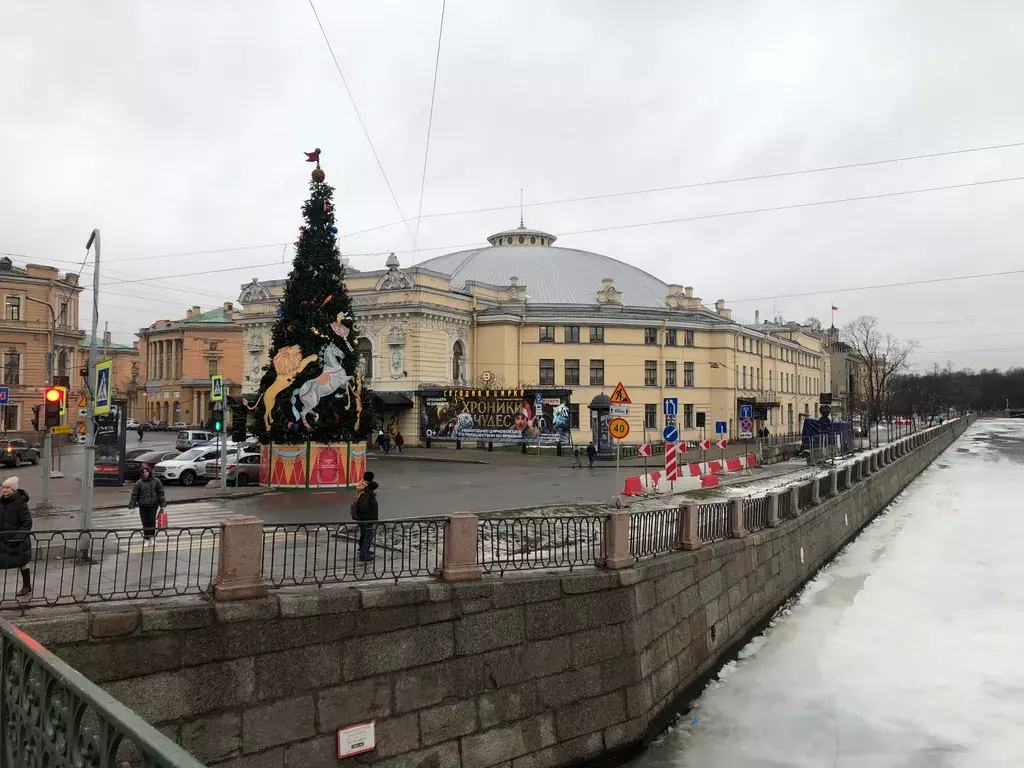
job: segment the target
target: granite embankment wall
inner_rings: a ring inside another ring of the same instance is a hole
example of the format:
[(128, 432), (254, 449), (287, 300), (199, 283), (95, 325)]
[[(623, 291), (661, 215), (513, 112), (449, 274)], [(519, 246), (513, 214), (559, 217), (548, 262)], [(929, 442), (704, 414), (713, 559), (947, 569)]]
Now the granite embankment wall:
[[(964, 430), (964, 423), (907, 452), (845, 490), (771, 529), (688, 552), (673, 553), (617, 571), (595, 569), (446, 584), (438, 582), (279, 591), (258, 600), (213, 603), (191, 598), (41, 610), (9, 618), (208, 764), (228, 768), (319, 768), (338, 764), (395, 768), (535, 768), (597, 763), (641, 746), (735, 649)], [(365, 720), (376, 720), (377, 750), (338, 763), (335, 730)]]

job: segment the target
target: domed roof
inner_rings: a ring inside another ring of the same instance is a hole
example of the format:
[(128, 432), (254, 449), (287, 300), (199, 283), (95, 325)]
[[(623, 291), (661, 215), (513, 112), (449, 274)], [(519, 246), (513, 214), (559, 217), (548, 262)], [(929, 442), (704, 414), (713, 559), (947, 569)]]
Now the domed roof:
[(511, 285), (514, 278), (525, 291), (531, 304), (596, 305), (598, 292), (607, 288), (607, 280), (621, 295), (621, 305), (625, 307), (665, 308), (670, 286), (643, 270), (610, 257), (588, 251), (553, 246), (556, 237), (548, 233), (521, 227), (489, 236), (490, 246), (456, 252), (425, 260), (418, 266), (450, 276), (453, 291), (465, 291), (467, 283), (475, 282), (499, 287)]

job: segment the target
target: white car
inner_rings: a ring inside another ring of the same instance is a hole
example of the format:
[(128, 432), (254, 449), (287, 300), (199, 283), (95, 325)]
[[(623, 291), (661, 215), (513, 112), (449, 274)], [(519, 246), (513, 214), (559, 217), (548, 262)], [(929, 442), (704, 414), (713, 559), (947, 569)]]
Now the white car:
[(129, 431), (136, 431), (139, 426), (139, 422), (131, 417), (126, 420), (126, 429)]
[[(177, 482), (184, 486), (190, 486), (201, 480), (205, 469), (205, 462), (212, 459), (217, 460), (220, 454), (219, 448), (196, 447), (182, 453), (170, 460), (159, 462), (153, 469), (153, 475), (163, 482)], [(232, 455), (229, 449), (229, 456)]]

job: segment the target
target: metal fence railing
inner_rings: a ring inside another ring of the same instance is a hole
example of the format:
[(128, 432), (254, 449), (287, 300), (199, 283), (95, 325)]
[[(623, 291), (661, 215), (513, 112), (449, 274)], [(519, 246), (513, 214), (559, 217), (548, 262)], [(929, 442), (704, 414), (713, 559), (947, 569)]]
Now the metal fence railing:
[(640, 558), (672, 551), (682, 545), (680, 539), (682, 508), (669, 508), (665, 509), (630, 513), (630, 553), (633, 558)]
[(146, 539), (141, 530), (93, 530), (87, 535), (77, 530), (0, 533), (0, 546), (11, 552), (18, 552), (25, 568), (12, 567), (0, 570), (0, 608), (30, 605), (51, 605), (205, 593), (209, 591), (216, 569), (220, 527), (160, 529), (151, 539)]
[(800, 510), (810, 506), (813, 502), (813, 483), (816, 481), (812, 481), (805, 483), (799, 487), (798, 496), (798, 506)]
[(850, 469), (846, 467), (837, 470), (837, 489), (840, 491), (847, 489), (849, 485), (848, 476), (849, 478)]
[(478, 526), (478, 562), (485, 573), (552, 568), (574, 568), (603, 562), (605, 515), (577, 515), (573, 516), (551, 516), (481, 517)]
[(742, 503), (743, 523), (744, 529), (748, 531), (755, 531), (760, 530), (768, 526), (768, 513), (769, 501), (767, 497), (744, 499)]
[(778, 495), (778, 515), (780, 520), (789, 518), (795, 516), (795, 512), (793, 508), (793, 497), (788, 489)]
[(703, 503), (698, 506), (698, 532), (700, 539), (704, 544), (732, 537), (732, 527), (731, 502)]
[(827, 498), (831, 492), (831, 475), (827, 475), (818, 479), (818, 495), (819, 499)]
[(440, 572), (444, 555), (444, 533), (448, 518), (436, 517), (420, 518), (359, 523), (355, 522), (320, 524), (315, 523), (267, 525), (263, 526), (262, 574), (275, 587), (308, 584), (318, 584), (434, 576)]

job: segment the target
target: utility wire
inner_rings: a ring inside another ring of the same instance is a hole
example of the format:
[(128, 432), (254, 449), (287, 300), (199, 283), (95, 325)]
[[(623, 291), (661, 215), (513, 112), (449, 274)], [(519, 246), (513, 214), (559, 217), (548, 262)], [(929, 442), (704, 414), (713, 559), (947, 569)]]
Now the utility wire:
[(335, 53), (312, 0), (307, 0), (316, 20), (335, 66), (372, 153), (399, 215), (402, 219), (409, 237), (414, 242), (413, 234), (408, 225), (396, 196), (375, 148), (369, 133)]
[(442, 4), (436, 53), (426, 138), (418, 208), (417, 213), (415, 235), (413, 241), (413, 253), (412, 262), (415, 266), (418, 239), (422, 215), (422, 208), (424, 199), (425, 183), (428, 162), (432, 123), (436, 92), (440, 56), (443, 34), (446, 0), (442, 0)]

